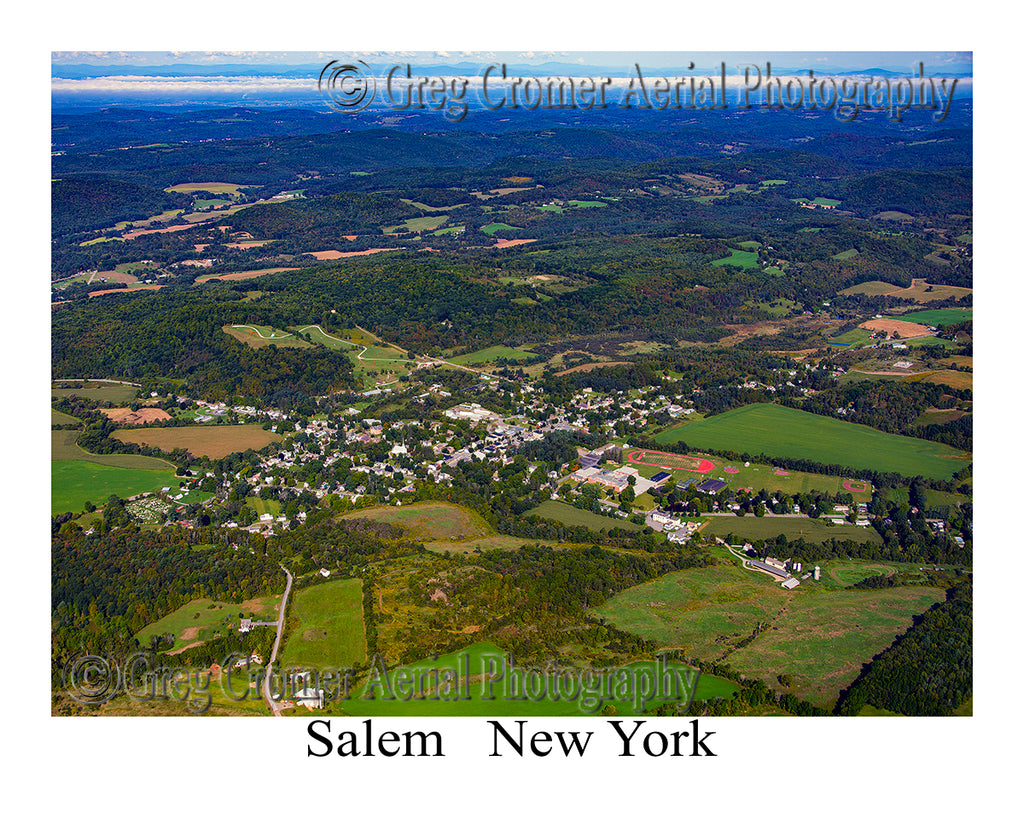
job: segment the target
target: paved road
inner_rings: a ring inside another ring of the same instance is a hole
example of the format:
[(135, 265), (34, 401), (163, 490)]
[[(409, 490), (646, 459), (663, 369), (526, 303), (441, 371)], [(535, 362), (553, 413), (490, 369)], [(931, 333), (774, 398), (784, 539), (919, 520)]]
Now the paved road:
[(281, 565), (287, 577), (286, 587), (282, 598), (277, 625), (277, 632), (271, 655), (265, 669), (263, 688), (263, 696), (274, 716), (280, 716), (281, 705), (272, 698), (270, 688), (271, 670), (277, 656), (284, 627), (287, 602), (293, 579), (291, 573)]

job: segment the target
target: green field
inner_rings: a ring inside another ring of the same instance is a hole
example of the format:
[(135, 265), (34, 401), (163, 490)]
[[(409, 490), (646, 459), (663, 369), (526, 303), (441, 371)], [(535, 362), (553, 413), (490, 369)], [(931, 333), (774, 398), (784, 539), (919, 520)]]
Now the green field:
[(830, 526), (821, 521), (803, 517), (795, 518), (766, 516), (761, 518), (749, 514), (742, 517), (733, 516), (709, 518), (709, 523), (700, 531), (705, 535), (723, 537), (730, 533), (736, 538), (749, 541), (772, 539), (783, 533), (791, 541), (801, 538), (810, 543), (822, 543), (831, 539), (882, 544), (882, 538), (873, 527), (860, 527), (848, 524)]
[(747, 269), (752, 268), (757, 266), (758, 256), (757, 252), (745, 250), (731, 249), (731, 256), (727, 258), (717, 259), (711, 263), (715, 266), (731, 265)]
[(407, 232), (420, 232), (435, 229), (445, 223), (449, 219), (448, 215), (441, 215), (437, 216), (430, 216), (414, 217), (406, 220), (403, 224), (390, 226), (383, 228), (384, 233)]
[(51, 408), (51, 426), (74, 424), (74, 425), (81, 426), (82, 422), (81, 420), (69, 414), (58, 411), (55, 409)]
[[(604, 706), (610, 704), (619, 716), (642, 713), (631, 699), (598, 700), (581, 695), (579, 687), (548, 685), (532, 697), (518, 695), (511, 682), (514, 671), (503, 663), (505, 652), (491, 642), (478, 642), (464, 649), (404, 666), (381, 669), (372, 688), (373, 699), (368, 698), (368, 681), (353, 689), (351, 698), (338, 704), (344, 713), (353, 716), (584, 716), (599, 713)], [(731, 696), (739, 687), (729, 680), (711, 675), (701, 675), (693, 698), (697, 700)], [(420, 679), (422, 696), (416, 696), (414, 687), (404, 691), (395, 688), (399, 668), (413, 680)], [(629, 673), (657, 671), (654, 661), (639, 661), (622, 667)], [(449, 688), (443, 688), (446, 669), (452, 672), (450, 679), (458, 681)], [(488, 686), (487, 679), (495, 676), (502, 671), (505, 676)], [(385, 669), (391, 685), (390, 692), (383, 683), (382, 678)], [(678, 663), (669, 663), (682, 671), (688, 668)], [(609, 669), (607, 678), (613, 680), (615, 669)], [(469, 699), (455, 699), (459, 694)]]
[(481, 227), (480, 230), (488, 235), (492, 235), (497, 232), (502, 231), (517, 231), (520, 229), (503, 223), (491, 223)]
[(553, 500), (548, 500), (524, 513), (525, 516), (535, 515), (571, 526), (582, 526), (593, 531), (607, 531), (617, 528), (632, 532), (641, 531), (644, 527), (623, 519), (605, 517), (586, 510), (579, 509), (569, 504)]
[(192, 600), (159, 620), (146, 626), (136, 636), (142, 646), (147, 647), (153, 637), (168, 634), (175, 634), (175, 644), (170, 650), (175, 651), (225, 634), (229, 627), (236, 630), (241, 617), (268, 622), (277, 620), (277, 609), (282, 595), (272, 595), (244, 601), (240, 603), (214, 601), (205, 597)]
[(858, 249), (852, 248), (835, 254), (831, 257), (836, 260), (843, 261), (849, 260), (859, 255)]
[(898, 317), (902, 320), (933, 326), (944, 326), (972, 320), (973, 316), (973, 310), (969, 308), (947, 308), (908, 313)]
[[(94, 382), (73, 382), (82, 386), (62, 386), (71, 382), (55, 382), (51, 390), (51, 396), (55, 398), (67, 397), (73, 395), (90, 400), (108, 402), (117, 405), (123, 405), (130, 402), (138, 395), (139, 387), (117, 384), (102, 384)], [(58, 387), (57, 383), (63, 385)]]
[(321, 584), (298, 591), (289, 607), (289, 619), (294, 618), (299, 622), (291, 630), (280, 659), (283, 667), (347, 668), (366, 660), (366, 641), (363, 620), (362, 595), (362, 582), (357, 579), (346, 579)]
[(570, 200), (566, 203), (572, 207), (583, 208), (607, 207), (607, 203), (605, 202), (593, 200)]
[(673, 440), (681, 440), (693, 447), (728, 450), (735, 452), (807, 459), (821, 463), (842, 465), (854, 468), (946, 479), (964, 467), (971, 460), (968, 454), (947, 446), (915, 438), (884, 433), (869, 427), (772, 404), (752, 404), (675, 428), (672, 432)]
[(160, 470), (128, 469), (75, 460), (60, 460), (51, 462), (51, 515), (82, 510), (86, 502), (90, 501), (97, 506), (105, 503), (112, 494), (125, 498), (144, 492), (154, 492), (169, 484), (174, 478), (174, 470)]
[(457, 356), (451, 359), (452, 362), (467, 365), (479, 364), (494, 361), (500, 358), (505, 358), (513, 360), (523, 360), (531, 358), (533, 354), (528, 351), (521, 350), (501, 345), (496, 345), (478, 351)]

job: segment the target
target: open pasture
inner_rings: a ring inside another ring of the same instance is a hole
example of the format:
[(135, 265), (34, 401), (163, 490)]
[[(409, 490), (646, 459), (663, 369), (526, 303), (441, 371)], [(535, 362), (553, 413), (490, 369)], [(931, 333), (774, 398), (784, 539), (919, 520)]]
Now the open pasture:
[(884, 433), (872, 428), (773, 404), (752, 404), (678, 427), (677, 437), (691, 446), (781, 457), (800, 458), (826, 464), (838, 464), (855, 468), (947, 479), (969, 462), (969, 454), (944, 445), (915, 438)]
[(264, 429), (258, 424), (226, 425), (147, 428), (115, 431), (112, 436), (126, 442), (155, 447), (169, 452), (178, 448), (186, 449), (195, 456), (207, 456), (211, 458), (223, 458), (229, 454), (250, 449), (259, 450), (271, 443), (283, 440), (281, 435)]
[(289, 619), (294, 618), (297, 622), (290, 632), (280, 658), (283, 667), (347, 668), (366, 660), (366, 643), (362, 603), (362, 582), (357, 579), (344, 579), (320, 584), (297, 591), (289, 608)]
[(840, 692), (860, 674), (862, 665), (888, 646), (912, 625), (913, 618), (944, 598), (944, 591), (934, 587), (899, 587), (893, 589), (826, 592), (801, 594), (798, 589), (786, 611), (775, 621), (774, 628), (758, 636), (753, 642), (731, 654), (729, 659), (732, 666), (771, 684), (779, 674), (790, 674), (794, 681), (790, 690), (799, 697), (826, 708), (833, 706)]
[(463, 354), (450, 359), (452, 362), (467, 365), (481, 364), (495, 361), (500, 358), (504, 358), (517, 361), (531, 358), (533, 354), (527, 351), (500, 345), (495, 345), (475, 352)]
[(157, 491), (174, 480), (174, 470), (170, 468), (159, 470), (131, 469), (105, 465), (79, 460), (53, 460), (51, 464), (51, 514), (81, 511), (88, 500), (98, 506), (105, 503), (112, 494), (124, 499), (140, 493)]

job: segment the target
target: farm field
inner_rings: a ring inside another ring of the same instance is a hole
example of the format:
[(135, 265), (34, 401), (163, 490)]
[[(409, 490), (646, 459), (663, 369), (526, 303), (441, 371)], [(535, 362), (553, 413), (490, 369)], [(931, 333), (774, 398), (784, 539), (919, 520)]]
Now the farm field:
[(241, 617), (262, 621), (276, 621), (281, 595), (271, 595), (247, 600), (239, 603), (216, 601), (204, 597), (192, 600), (159, 620), (148, 625), (135, 635), (142, 647), (147, 647), (153, 638), (172, 633), (175, 637), (175, 645), (169, 650), (176, 652), (222, 635), (230, 628), (236, 630)]
[(66, 384), (70, 382), (55, 382), (51, 389), (51, 397), (57, 398), (66, 397), (74, 395), (91, 400), (122, 404), (128, 403), (138, 395), (139, 388), (134, 386), (118, 384), (106, 384), (94, 382), (73, 382), (75, 386), (56, 386), (60, 384)]
[[(487, 678), (502, 668), (505, 652), (493, 643), (481, 641), (461, 650), (402, 666), (417, 676), (422, 674), (424, 696), (403, 701), (395, 692), (395, 699), (383, 699), (388, 693), (380, 682), (372, 688), (373, 699), (365, 698), (368, 692), (365, 681), (354, 691), (352, 698), (339, 704), (346, 714), (354, 716), (584, 716), (598, 714), (602, 707), (610, 702), (619, 716), (639, 713), (632, 700), (585, 700), (571, 688), (565, 689), (566, 696), (549, 696), (542, 699), (514, 698), (516, 692), (502, 680), (496, 680), (488, 691)], [(739, 687), (729, 680), (711, 675), (700, 675), (694, 699), (701, 700), (717, 697), (728, 698)], [(447, 690), (435, 687), (434, 680), (444, 681), (444, 670), (450, 670), (459, 676), (457, 692), (463, 694), (468, 690), (469, 699), (447, 699)], [(632, 670), (642, 667), (657, 668), (653, 661), (640, 661), (624, 666)], [(387, 666), (389, 679), (394, 680), (397, 667)], [(670, 664), (682, 670), (687, 668), (677, 662)], [(465, 676), (468, 670), (468, 686)], [(484, 699), (489, 694), (493, 699)]]
[(793, 677), (792, 693), (822, 707), (832, 707), (841, 691), (860, 675), (862, 665), (888, 646), (912, 625), (913, 618), (944, 598), (946, 593), (935, 587), (900, 587), (895, 589), (811, 593), (795, 594), (790, 605), (775, 622), (774, 628), (759, 635), (753, 642), (729, 655), (730, 665), (770, 684), (779, 674), (788, 673)]
[(222, 425), (196, 427), (150, 428), (115, 431), (111, 436), (126, 442), (157, 447), (168, 452), (178, 448), (184, 448), (194, 455), (222, 458), (229, 454), (250, 449), (259, 450), (271, 443), (283, 440), (281, 435), (264, 429), (258, 424)]
[(767, 516), (760, 518), (753, 515), (710, 517), (709, 522), (701, 531), (706, 536), (724, 537), (730, 533), (736, 538), (749, 541), (772, 539), (783, 533), (789, 541), (801, 538), (810, 543), (821, 543), (833, 539), (882, 544), (882, 537), (871, 527), (860, 527), (850, 524), (830, 526), (821, 521), (803, 517), (792, 518)]
[(732, 265), (747, 269), (752, 268), (757, 266), (758, 255), (756, 251), (731, 249), (731, 256), (723, 259), (717, 259), (711, 263), (715, 266)]
[(111, 494), (126, 498), (140, 493), (157, 491), (174, 479), (174, 469), (152, 470), (123, 468), (76, 460), (51, 461), (51, 514), (81, 511), (88, 500), (98, 506), (106, 502)]
[(594, 531), (607, 531), (617, 528), (632, 532), (641, 531), (644, 527), (626, 520), (601, 516), (587, 510), (583, 510), (559, 501), (549, 500), (527, 511), (524, 516), (535, 515), (570, 526), (582, 526)]
[(919, 439), (889, 434), (868, 427), (772, 404), (752, 404), (678, 427), (677, 438), (692, 446), (779, 457), (803, 458), (821, 463), (842, 465), (854, 468), (946, 479), (964, 467), (970, 460), (970, 455), (947, 446)]
[(973, 316), (973, 308), (946, 308), (942, 309), (926, 310), (902, 315), (905, 320), (925, 325), (944, 326), (972, 320)]
[(357, 579), (345, 579), (321, 584), (296, 592), (287, 616), (298, 621), (289, 634), (280, 658), (283, 667), (309, 667), (321, 669), (329, 667), (346, 668), (363, 662), (366, 658), (366, 646), (362, 602), (362, 582)]

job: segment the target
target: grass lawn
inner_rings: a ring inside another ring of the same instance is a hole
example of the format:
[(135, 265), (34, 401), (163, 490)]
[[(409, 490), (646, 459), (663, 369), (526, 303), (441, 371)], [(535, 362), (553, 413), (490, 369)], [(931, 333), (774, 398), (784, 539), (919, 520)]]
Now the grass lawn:
[(147, 428), (115, 431), (112, 436), (124, 441), (156, 447), (169, 452), (177, 448), (183, 448), (197, 456), (207, 455), (212, 458), (222, 458), (232, 453), (245, 451), (249, 449), (259, 450), (271, 443), (283, 440), (281, 435), (264, 429), (258, 424), (246, 424), (238, 425), (220, 424), (222, 425), (155, 428)]
[(64, 512), (81, 511), (87, 501), (100, 506), (112, 495), (125, 498), (144, 492), (157, 491), (175, 479), (173, 469), (159, 470), (129, 469), (76, 460), (70, 461), (51, 461), (51, 514), (59, 514)]
[(888, 434), (869, 427), (772, 404), (752, 404), (677, 427), (674, 439), (684, 441), (691, 446), (754, 454), (763, 453), (767, 456), (803, 458), (826, 464), (838, 464), (856, 468), (900, 473), (904, 475), (948, 479), (970, 461), (969, 454), (944, 445), (910, 437)]
[(347, 668), (366, 660), (366, 641), (363, 621), (362, 584), (359, 579), (346, 579), (320, 584), (297, 592), (289, 609), (289, 618), (294, 617), (298, 622), (290, 632), (281, 656), (281, 662), (283, 667)]
[(605, 517), (560, 501), (549, 500), (527, 511), (524, 516), (535, 515), (570, 526), (582, 526), (594, 531), (607, 531), (617, 528), (632, 532), (642, 531), (644, 527), (623, 519)]

